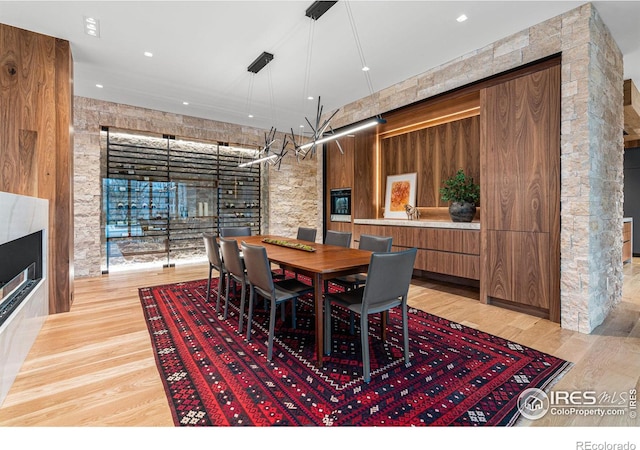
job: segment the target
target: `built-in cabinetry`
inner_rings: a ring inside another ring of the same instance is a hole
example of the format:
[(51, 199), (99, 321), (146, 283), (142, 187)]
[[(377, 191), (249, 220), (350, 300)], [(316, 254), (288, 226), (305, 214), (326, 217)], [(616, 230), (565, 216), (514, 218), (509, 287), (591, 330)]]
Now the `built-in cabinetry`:
[[(328, 143), (325, 154), (325, 189), (352, 187), (352, 223), (335, 223), (326, 215), (326, 228), (354, 232), (354, 246), (360, 233), (392, 235), (395, 248), (415, 247), (419, 249), (415, 268), (428, 273), (458, 277), (479, 282), (480, 301), (519, 309), (560, 322), (559, 246), (560, 134), (560, 57), (553, 57), (399, 110), (383, 114), (387, 122), (364, 134), (341, 140), (342, 154), (335, 143)], [(444, 180), (461, 168), (477, 180), (482, 188), (478, 213), (468, 229), (455, 229), (448, 220), (447, 205), (440, 200), (439, 190)], [(422, 214), (419, 221), (397, 219), (389, 221), (383, 219), (386, 176), (417, 172), (416, 205)], [(449, 225), (437, 225), (440, 220)]]
[(494, 300), (511, 302), (559, 322), (559, 307), (560, 283), (559, 279), (560, 145), (560, 65), (555, 65), (486, 88), (481, 91), (481, 166), (482, 230), (481, 301), (490, 302)]
[(106, 257), (104, 272), (114, 265), (162, 261), (167, 265), (173, 265), (176, 261), (204, 256), (202, 232), (218, 233), (220, 226), (250, 226), (256, 234), (260, 232), (261, 216), (260, 187), (260, 165), (238, 167), (239, 155), (226, 147), (215, 144), (207, 144), (177, 140), (172, 136), (159, 137), (136, 135), (119, 131), (113, 132), (106, 128), (106, 175), (103, 179), (103, 202)]
[(438, 221), (404, 221), (399, 225), (397, 220), (383, 219), (379, 220), (355, 219), (353, 240), (357, 243), (361, 234), (367, 234), (392, 237), (394, 251), (398, 251), (413, 247), (418, 247), (414, 269), (423, 271), (472, 280), (480, 280), (480, 238), (479, 223), (458, 223)]

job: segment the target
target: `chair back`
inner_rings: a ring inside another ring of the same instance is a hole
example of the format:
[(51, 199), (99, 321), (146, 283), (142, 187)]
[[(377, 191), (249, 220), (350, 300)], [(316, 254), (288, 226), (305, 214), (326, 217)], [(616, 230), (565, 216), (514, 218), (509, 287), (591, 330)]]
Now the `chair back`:
[(220, 229), (220, 236), (223, 237), (246, 236), (251, 236), (251, 227), (247, 226), (242, 227), (224, 227)]
[(340, 232), (332, 230), (328, 230), (325, 237), (325, 244), (331, 245), (335, 245), (345, 247), (350, 247), (352, 233), (348, 232)]
[(219, 270), (221, 266), (221, 260), (219, 244), (216, 240), (216, 235), (212, 233), (203, 233), (203, 239), (204, 241), (206, 254), (210, 265), (214, 267)]
[(267, 255), (266, 248), (262, 246), (251, 245), (244, 242), (241, 244), (244, 257), (249, 283), (263, 293), (267, 293), (271, 294), (275, 289), (269, 261)]
[(244, 265), (240, 255), (239, 247), (236, 240), (221, 238), (219, 239), (222, 256), (226, 271), (239, 278), (244, 277)]
[(405, 302), (410, 284), (417, 251), (416, 247), (401, 252), (377, 253), (372, 254), (363, 295), (363, 310), (371, 312), (381, 311)]
[(315, 228), (311, 228), (299, 227), (297, 233), (297, 239), (311, 242), (315, 242), (316, 238), (317, 231)]
[(364, 234), (360, 234), (359, 249), (382, 253), (387, 253), (391, 251), (392, 243), (392, 237), (370, 235)]

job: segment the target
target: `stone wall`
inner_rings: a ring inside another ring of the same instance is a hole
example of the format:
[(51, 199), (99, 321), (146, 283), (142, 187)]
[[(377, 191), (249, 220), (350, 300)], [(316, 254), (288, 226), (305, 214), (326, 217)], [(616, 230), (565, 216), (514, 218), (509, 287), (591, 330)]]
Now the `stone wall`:
[[(75, 276), (79, 278), (100, 275), (104, 260), (104, 241), (100, 215), (102, 200), (101, 167), (103, 161), (100, 129), (105, 126), (145, 133), (174, 135), (181, 138), (209, 142), (228, 142), (258, 148), (264, 141), (264, 134), (266, 130), (157, 111), (81, 97), (74, 97), (74, 109), (75, 147), (74, 151), (75, 243)], [(279, 171), (270, 165), (264, 171), (262, 196), (265, 215), (261, 226), (262, 232), (294, 236), (298, 225), (321, 227), (321, 207), (318, 203), (318, 193), (321, 188), (321, 172), (316, 159), (304, 161), (298, 164), (291, 152), (284, 160)]]
[(622, 293), (622, 271), (621, 252), (623, 165), (623, 71), (622, 54), (593, 4), (587, 4), (467, 54), (440, 66), (343, 107), (331, 122), (335, 128), (360, 121), (409, 104), (558, 53), (562, 54), (561, 120), (561, 327), (588, 333), (602, 322), (612, 307), (620, 301)]

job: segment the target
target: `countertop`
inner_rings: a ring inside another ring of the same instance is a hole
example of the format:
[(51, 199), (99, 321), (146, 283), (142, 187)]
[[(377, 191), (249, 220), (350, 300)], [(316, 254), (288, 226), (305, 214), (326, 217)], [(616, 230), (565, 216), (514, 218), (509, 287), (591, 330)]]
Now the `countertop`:
[(623, 223), (626, 222), (633, 222), (633, 217), (624, 217), (623, 219)]
[(480, 229), (480, 221), (466, 222), (453, 222), (449, 220), (419, 220), (397, 219), (354, 219), (354, 224), (365, 225), (399, 226), (410, 227), (439, 228), (457, 229), (478, 230)]

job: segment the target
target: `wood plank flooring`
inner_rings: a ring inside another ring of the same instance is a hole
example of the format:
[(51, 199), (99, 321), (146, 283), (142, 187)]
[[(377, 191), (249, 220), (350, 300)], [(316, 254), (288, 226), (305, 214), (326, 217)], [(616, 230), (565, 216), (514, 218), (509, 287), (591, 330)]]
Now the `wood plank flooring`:
[[(0, 410), (0, 426), (121, 426), (125, 427), (174, 426), (165, 393), (155, 362), (138, 295), (139, 287), (206, 278), (207, 268), (203, 263), (172, 268), (119, 273), (75, 281), (75, 301), (70, 312), (53, 315), (48, 317)], [(602, 325), (589, 335), (561, 329), (558, 324), (539, 318), (480, 303), (477, 290), (414, 278), (409, 295), (410, 305), (429, 312), (572, 361), (576, 364), (553, 389), (584, 390), (613, 393), (640, 387), (640, 257), (624, 267), (624, 298)], [(638, 426), (640, 422), (626, 415), (614, 417), (547, 416), (522, 425), (548, 426)]]

